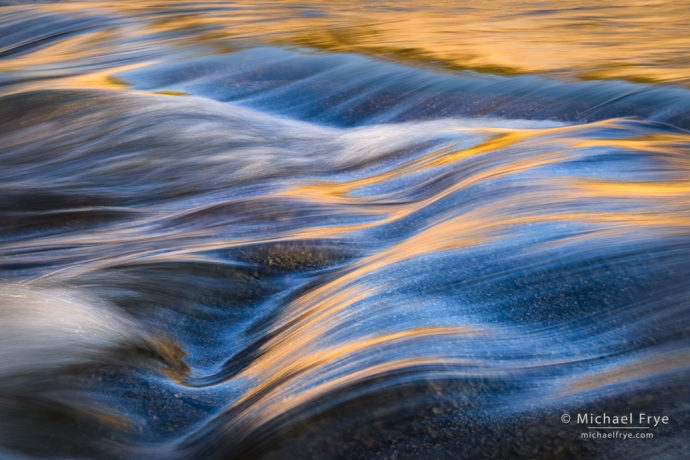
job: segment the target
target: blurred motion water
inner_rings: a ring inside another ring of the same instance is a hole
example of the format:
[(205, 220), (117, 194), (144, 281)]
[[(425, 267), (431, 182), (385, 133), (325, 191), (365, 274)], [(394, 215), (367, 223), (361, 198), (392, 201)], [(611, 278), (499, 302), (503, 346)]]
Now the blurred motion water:
[[(460, 2), (90, 2), (34, 3), (8, 1), (0, 15), (0, 457), (132, 459), (319, 458), (684, 458), (690, 455), (690, 182), (690, 70), (687, 2), (501, 2), (483, 5)], [(561, 422), (561, 414), (665, 414), (672, 422), (654, 431), (654, 439), (582, 439), (583, 426)]]

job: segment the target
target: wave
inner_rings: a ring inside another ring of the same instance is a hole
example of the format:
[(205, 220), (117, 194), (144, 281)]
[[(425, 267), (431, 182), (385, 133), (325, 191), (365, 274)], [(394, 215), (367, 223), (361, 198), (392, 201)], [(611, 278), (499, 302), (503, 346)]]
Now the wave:
[[(168, 372), (165, 378), (121, 364), (109, 364), (125, 375), (106, 383), (89, 381), (89, 390), (110, 395), (109, 409), (143, 431), (121, 428), (121, 451), (130, 456), (150, 455), (151, 443), (165, 446), (165, 457), (286, 456), (308, 447), (317, 456), (335, 455), (322, 439), (337, 440), (352, 455), (405, 438), (398, 452), (425, 457), (441, 448), (445, 454), (498, 455), (518, 436), (530, 448), (563, 427), (545, 422), (557, 411), (595, 404), (613, 410), (651, 391), (672, 402), (685, 392), (675, 385), (687, 377), (686, 341), (688, 246), (687, 132), (667, 125), (622, 119), (573, 126), (527, 121), (449, 119), (345, 128), (325, 127), (199, 98), (78, 91), (45, 91), (4, 97), (4, 113), (23, 113), (19, 118), (3, 117), (3, 275), (30, 288), (37, 283), (69, 284), (119, 306), (147, 328), (178, 343), (190, 372)], [(544, 422), (523, 440), (508, 421), (517, 414)], [(506, 440), (488, 452), (476, 435), (500, 426)], [(420, 430), (439, 430), (432, 445)], [(46, 367), (16, 356), (17, 365)], [(51, 352), (77, 359), (80, 355), (54, 348)], [(371, 432), (370, 425), (380, 423), (386, 435)], [(586, 446), (558, 438), (573, 450)]]
[(669, 123), (687, 129), (690, 125), (690, 94), (686, 89), (613, 81), (596, 81), (564, 83), (535, 76), (498, 76), (467, 71), (460, 75), (443, 73), (374, 60), (353, 54), (341, 53), (321, 53), (271, 48), (252, 48), (225, 55), (199, 58), (154, 65), (118, 73), (117, 76), (137, 90), (167, 92), (171, 94), (192, 94), (320, 124), (343, 127), (449, 118), (498, 118), (524, 120), (549, 120), (577, 124), (622, 117), (640, 117), (652, 121)]
[[(678, 457), (686, 450), (690, 269), (690, 162), (689, 101), (686, 89), (610, 81), (567, 83), (537, 76), (499, 77), (468, 72), (444, 73), (349, 54), (260, 47), (200, 57), (173, 37), (134, 32), (143, 19), (19, 6), (1, 20), (0, 63), (17, 71), (0, 74), (0, 217), (0, 417), (0, 455), (67, 458), (543, 458)], [(607, 444), (580, 438), (581, 427), (561, 423), (562, 413), (630, 413), (667, 414), (673, 421), (656, 439)], [(125, 31), (119, 41), (108, 46), (82, 45), (108, 25)], [(47, 53), (56, 44), (75, 52)]]

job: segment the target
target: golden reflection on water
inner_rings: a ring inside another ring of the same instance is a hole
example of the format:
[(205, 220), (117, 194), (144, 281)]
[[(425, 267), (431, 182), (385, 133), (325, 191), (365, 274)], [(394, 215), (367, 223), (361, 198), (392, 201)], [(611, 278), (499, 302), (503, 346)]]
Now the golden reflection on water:
[(611, 385), (624, 383), (636, 379), (648, 378), (653, 375), (657, 378), (659, 374), (685, 368), (689, 365), (687, 354), (672, 351), (645, 358), (614, 368), (614, 369), (590, 375), (585, 378), (577, 378), (566, 388), (566, 392), (577, 392), (598, 389)]
[[(616, 265), (623, 252), (610, 242), (629, 242), (640, 271), (646, 270), (645, 247), (635, 241), (690, 234), (687, 132), (618, 118), (581, 125), (528, 128), (463, 125), (461, 120), (421, 126), (419, 138), (411, 137), (402, 152), (383, 146), (415, 123), (395, 125), (389, 134), (373, 125), (340, 130), (257, 117), (258, 134), (244, 133), (248, 125), (237, 121), (257, 115), (196, 97), (174, 99), (148, 95), (138, 106), (126, 99), (126, 123), (119, 121), (114, 99), (80, 117), (71, 117), (72, 106), (58, 106), (64, 113), (4, 141), (20, 158), (26, 137), (52, 128), (55, 139), (27, 144), (40, 155), (55, 157), (69, 179), (79, 149), (69, 144), (51, 151), (55, 140), (88, 131), (79, 145), (93, 156), (82, 157), (95, 185), (104, 169), (116, 176), (112, 190), (131, 188), (142, 201), (132, 206), (132, 221), (114, 221), (106, 227), (34, 235), (5, 242), (3, 252), (18, 267), (47, 266), (23, 276), (21, 284), (75, 280), (97, 272), (113, 274), (136, 266), (226, 264), (235, 272), (219, 270), (218, 278), (256, 282), (261, 268), (268, 284), (274, 275), (270, 257), (266, 266), (229, 260), (233, 249), (269, 244), (349, 240), (348, 244), (378, 247), (318, 277), (319, 282), (280, 300), (280, 308), (260, 326), (266, 332), (258, 342), (243, 336), (236, 341), (252, 353), (236, 374), (219, 372), (219, 380), (247, 379), (251, 386), (214, 414), (235, 411), (250, 424), (261, 424), (309, 402), (338, 396), (338, 391), (368, 379), (424, 366), (448, 367), (456, 376), (522, 373), (523, 362), (496, 359), (482, 352), (490, 340), (508, 347), (521, 340), (542, 347), (541, 323), (519, 335), (490, 321), (471, 323), (469, 314), (414, 316), (426, 306), (433, 313), (433, 282), (422, 288), (403, 279), (413, 273), (435, 276), (437, 268), (425, 258), (465, 253), (495, 244), (503, 266), (461, 259), (477, 271), (449, 275), (443, 289), (463, 283), (487, 286), (481, 299), (491, 299), (490, 288), (509, 275), (516, 277), (515, 302), (531, 302), (531, 291), (519, 297), (527, 282), (536, 284), (547, 299), (553, 288), (540, 276), (516, 278), (548, 263), (565, 286), (582, 276), (579, 263), (595, 264), (587, 251), (600, 252)], [(230, 52), (249, 44), (298, 45), (324, 50), (354, 52), (414, 63), (503, 74), (545, 74), (567, 79), (613, 78), (682, 84), (690, 83), (690, 36), (685, 30), (690, 11), (684, 3), (593, 2), (525, 4), (511, 0), (479, 6), (457, 2), (306, 2), (213, 3), (100, 2), (29, 7), (87, 17), (96, 13), (126, 19), (3, 58), (1, 72), (46, 71), (48, 78), (28, 81), (21, 90), (68, 87), (129, 90), (131, 86), (115, 74), (151, 64)], [(635, 361), (635, 357), (565, 379), (566, 392), (580, 392), (687, 367), (687, 355), (674, 351)], [(171, 368), (164, 372), (176, 385), (194, 387), (187, 377), (215, 380), (208, 368), (180, 365), (184, 348), (161, 340), (154, 347)], [(238, 163), (231, 160), (267, 150), (236, 179), (278, 182), (256, 196), (213, 195), (231, 190)], [(560, 357), (534, 354), (533, 366), (568, 365), (591, 346), (567, 343)], [(564, 328), (591, 327), (586, 309), (579, 323), (568, 323), (570, 302), (552, 306)], [(553, 239), (528, 245), (523, 235), (548, 226)], [(450, 132), (458, 137), (418, 151), (428, 129), (445, 140)], [(184, 202), (179, 187), (187, 182), (209, 196)], [(378, 300), (398, 285), (423, 292)], [(365, 150), (381, 154), (349, 163), (338, 158)], [(619, 342), (609, 348), (592, 346), (591, 358), (604, 361)], [(219, 118), (217, 124), (197, 119), (196, 103)], [(302, 143), (289, 145), (297, 127), (315, 132)], [(311, 165), (332, 162), (331, 174), (309, 173)], [(160, 196), (139, 185), (165, 179)], [(653, 268), (665, 277), (665, 256), (661, 247)], [(235, 150), (231, 140), (244, 138), (257, 149)], [(92, 414), (104, 424), (127, 426), (118, 419)], [(568, 243), (591, 245), (568, 257)], [(100, 165), (102, 150), (121, 161)], [(186, 92), (161, 89), (160, 96), (185, 96)], [(202, 74), (192, 65), (179, 71), (193, 77)], [(522, 254), (524, 263), (511, 267), (512, 254)], [(293, 205), (305, 215), (278, 212)], [(174, 288), (174, 278), (160, 278), (160, 284)], [(648, 316), (656, 321), (656, 304), (651, 303)], [(251, 175), (274, 166), (273, 175)], [(180, 200), (179, 208), (166, 203), (170, 196)], [(165, 125), (184, 115), (187, 123)], [(211, 275), (202, 289), (218, 283)], [(423, 345), (434, 342), (444, 345), (437, 350)], [(669, 242), (676, 255), (686, 250)], [(203, 189), (214, 177), (220, 185)], [(71, 65), (87, 65), (70, 74)], [(218, 176), (197, 174), (212, 169)], [(180, 170), (189, 175), (176, 181)]]
[(249, 43), (262, 42), (273, 45), (295, 45), (324, 50), (362, 53), (378, 57), (457, 70), (467, 69), (498, 74), (545, 74), (564, 79), (621, 79), (636, 82), (661, 82), (685, 85), (690, 84), (690, 35), (687, 31), (690, 20), (690, 1), (612, 1), (605, 4), (594, 0), (570, 2), (545, 1), (534, 4), (515, 0), (504, 0), (486, 5), (466, 2), (397, 2), (339, 1), (325, 2), (306, 0), (301, 2), (281, 1), (207, 3), (202, 1), (173, 5), (149, 1), (88, 2), (41, 5), (42, 10), (80, 15), (89, 10), (107, 15), (117, 13), (133, 15), (140, 24), (117, 23), (111, 28), (67, 38), (26, 56), (3, 60), (1, 71), (8, 72), (29, 68), (33, 65), (87, 57), (91, 54), (110, 52), (116, 40), (154, 34), (160, 42), (182, 45), (203, 44), (218, 53), (230, 52)]
[[(548, 1), (528, 3), (517, 0), (502, 0), (488, 4), (454, 1), (416, 2), (307, 1), (235, 2), (220, 5), (200, 3), (180, 8), (180, 13), (167, 15), (152, 22), (150, 26), (155, 31), (197, 31), (195, 39), (222, 42), (224, 38), (262, 40), (272, 44), (294, 44), (334, 51), (356, 52), (405, 61), (430, 62), (453, 69), (469, 69), (500, 74), (543, 73), (578, 79), (623, 79), (640, 82), (690, 83), (690, 63), (687, 56), (690, 45), (690, 1), (613, 1), (604, 3), (594, 0), (568, 2)], [(161, 6), (156, 2), (108, 2), (108, 8), (154, 14)]]

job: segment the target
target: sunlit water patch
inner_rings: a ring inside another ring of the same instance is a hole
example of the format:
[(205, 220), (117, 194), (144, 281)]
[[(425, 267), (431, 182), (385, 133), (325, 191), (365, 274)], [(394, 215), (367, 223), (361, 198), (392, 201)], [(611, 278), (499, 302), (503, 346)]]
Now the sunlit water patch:
[[(366, 55), (293, 46), (267, 47), (262, 38), (206, 43), (199, 28), (168, 27), (153, 17), (176, 12), (121, 3), (0, 7), (0, 378), (0, 454), (12, 458), (462, 458), (683, 457), (687, 452), (690, 302), (690, 96), (685, 88), (618, 81), (563, 81), (543, 75), (498, 75), (382, 61)], [(672, 420), (649, 439), (618, 441), (581, 439), (582, 426), (561, 423), (562, 413), (662, 413)], [(189, 4), (189, 14), (209, 15), (214, 6)]]

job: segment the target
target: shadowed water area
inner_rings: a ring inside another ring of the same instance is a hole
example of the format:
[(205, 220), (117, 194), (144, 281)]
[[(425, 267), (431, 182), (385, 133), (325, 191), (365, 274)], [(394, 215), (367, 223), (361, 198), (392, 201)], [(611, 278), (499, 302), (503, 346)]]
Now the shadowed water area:
[[(690, 126), (689, 3), (679, 2), (508, 2), (469, 5), (464, 2), (96, 2), (34, 3), (4, 1), (0, 5), (0, 459), (225, 459), (690, 458)], [(561, 422), (562, 413), (665, 415), (671, 422), (653, 429), (654, 439), (582, 439), (583, 424)]]

